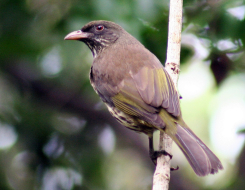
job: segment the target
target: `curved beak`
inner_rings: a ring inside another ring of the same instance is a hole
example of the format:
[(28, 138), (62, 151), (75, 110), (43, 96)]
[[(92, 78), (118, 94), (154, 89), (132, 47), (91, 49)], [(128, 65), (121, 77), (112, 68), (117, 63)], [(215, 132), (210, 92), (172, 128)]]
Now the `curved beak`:
[(74, 31), (65, 36), (64, 40), (77, 40), (84, 39), (89, 37), (89, 34), (81, 31), (82, 30), (76, 30), (78, 31)]

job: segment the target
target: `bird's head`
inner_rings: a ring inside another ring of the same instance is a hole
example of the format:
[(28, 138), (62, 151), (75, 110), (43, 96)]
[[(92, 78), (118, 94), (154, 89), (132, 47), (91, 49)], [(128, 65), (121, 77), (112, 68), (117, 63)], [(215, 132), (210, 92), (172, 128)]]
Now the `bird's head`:
[(90, 48), (92, 52), (94, 57), (102, 50), (106, 47), (111, 45), (114, 44), (123, 33), (126, 32), (122, 27), (112, 22), (100, 20), (98, 21), (94, 21), (90, 22), (87, 24), (80, 30), (75, 31), (68, 34), (64, 39), (67, 40), (78, 40), (83, 42)]

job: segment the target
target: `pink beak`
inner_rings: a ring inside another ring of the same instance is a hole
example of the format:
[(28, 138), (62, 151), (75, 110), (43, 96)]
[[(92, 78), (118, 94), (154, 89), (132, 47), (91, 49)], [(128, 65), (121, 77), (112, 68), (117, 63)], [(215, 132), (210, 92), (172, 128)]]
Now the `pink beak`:
[(64, 40), (77, 40), (87, 38), (89, 37), (89, 34), (81, 31), (82, 30), (76, 30), (78, 31), (74, 31), (65, 36)]

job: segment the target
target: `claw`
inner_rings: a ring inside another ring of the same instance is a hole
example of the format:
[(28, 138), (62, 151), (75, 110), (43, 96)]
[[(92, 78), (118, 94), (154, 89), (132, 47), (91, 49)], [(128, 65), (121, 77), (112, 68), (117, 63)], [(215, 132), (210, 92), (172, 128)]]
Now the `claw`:
[(162, 150), (160, 151), (154, 151), (151, 155), (150, 153), (150, 157), (154, 164), (156, 165), (156, 161), (158, 157), (162, 155), (166, 155), (170, 157), (170, 159), (172, 159), (172, 155), (165, 151), (166, 150)]
[(169, 159), (172, 159), (172, 155), (167, 152), (164, 150), (158, 151), (154, 151), (153, 144), (153, 136), (151, 136), (153, 135), (149, 136), (149, 154), (152, 161), (156, 166), (157, 161), (156, 163), (158, 157), (162, 155), (167, 155), (171, 158)]
[(175, 167), (177, 168), (171, 167), (170, 170), (171, 171), (179, 170), (179, 166)]

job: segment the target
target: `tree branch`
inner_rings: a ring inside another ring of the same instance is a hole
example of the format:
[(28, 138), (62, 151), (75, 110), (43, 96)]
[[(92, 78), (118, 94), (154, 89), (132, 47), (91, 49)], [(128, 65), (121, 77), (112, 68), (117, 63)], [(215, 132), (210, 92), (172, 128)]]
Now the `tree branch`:
[[(168, 72), (173, 80), (176, 87), (177, 88), (178, 75), (179, 71), (180, 59), (181, 37), (182, 19), (182, 14), (183, 0), (170, 0), (169, 21), (168, 39), (167, 52), (167, 59), (165, 64), (165, 68)], [(158, 157), (157, 162), (156, 168), (153, 179), (153, 186), (152, 190), (165, 190), (169, 189), (170, 173), (170, 157), (162, 155), (161, 157)], [(159, 150), (164, 150), (171, 154), (172, 150), (172, 139), (166, 134), (160, 132)]]

